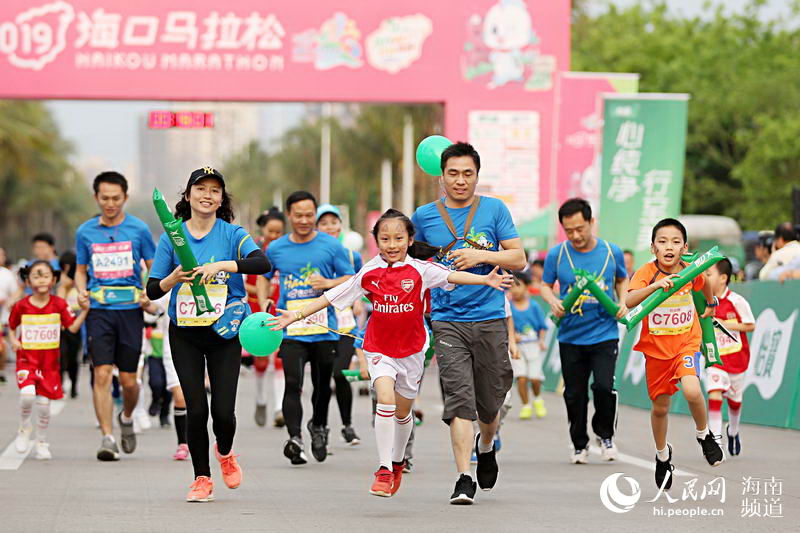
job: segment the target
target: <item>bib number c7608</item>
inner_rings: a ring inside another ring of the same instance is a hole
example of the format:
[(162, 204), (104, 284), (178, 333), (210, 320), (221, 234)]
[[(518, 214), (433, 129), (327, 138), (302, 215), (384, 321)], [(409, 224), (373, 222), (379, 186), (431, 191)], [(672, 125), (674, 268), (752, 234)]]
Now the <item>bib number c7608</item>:
[(649, 331), (651, 335), (679, 335), (687, 332), (691, 330), (695, 316), (695, 310), (690, 291), (684, 293), (679, 293), (674, 295), (660, 305), (648, 315), (648, 321)]

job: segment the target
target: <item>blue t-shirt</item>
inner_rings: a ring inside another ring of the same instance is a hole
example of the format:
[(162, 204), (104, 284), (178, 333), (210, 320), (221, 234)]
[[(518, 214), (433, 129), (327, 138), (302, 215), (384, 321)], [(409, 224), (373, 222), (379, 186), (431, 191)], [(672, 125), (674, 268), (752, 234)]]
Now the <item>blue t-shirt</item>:
[[(560, 299), (564, 299), (575, 281), (575, 277), (570, 259), (576, 268), (598, 275), (602, 272), (602, 277), (597, 278), (597, 283), (612, 299), (616, 300), (614, 289), (616, 279), (623, 279), (627, 277), (622, 250), (618, 246), (598, 238), (595, 248), (588, 252), (577, 252), (568, 240), (550, 249), (545, 259), (543, 281), (548, 284), (553, 284), (557, 279), (560, 285)], [(590, 345), (620, 338), (616, 318), (608, 314), (587, 289), (579, 299), (574, 309), (582, 310), (571, 314), (569, 309), (559, 325), (558, 337), (559, 342), (581, 345)]]
[[(353, 275), (355, 271), (351, 263), (349, 251), (341, 245), (337, 239), (322, 232), (317, 232), (313, 239), (304, 243), (297, 243), (290, 240), (289, 235), (285, 235), (270, 244), (267, 250), (267, 256), (274, 271), (266, 274), (268, 279), (272, 279), (273, 272), (278, 270), (280, 283), (280, 295), (278, 309), (300, 310), (310, 301), (322, 295), (324, 291), (313, 290), (308, 279), (315, 272), (328, 279), (332, 279), (347, 275)], [(329, 331), (322, 332), (320, 327), (315, 327), (307, 321), (300, 321), (288, 327), (284, 338), (304, 342), (337, 341), (340, 335)], [(334, 308), (330, 306), (314, 317), (323, 317), (327, 314), (327, 321), (322, 323), (334, 331), (338, 327)]]
[[(76, 232), (76, 264), (87, 266), (89, 292), (96, 291), (102, 287), (130, 287), (143, 288), (142, 282), (141, 261), (149, 261), (154, 258), (155, 248), (149, 227), (143, 221), (132, 215), (127, 214), (121, 223), (112, 227), (101, 225), (101, 217), (97, 216), (83, 223)], [(134, 309), (139, 307), (139, 302), (113, 303), (101, 303), (93, 297), (91, 301), (91, 309), (111, 309), (115, 310)]]
[[(431, 289), (432, 303), (431, 319), (435, 321), (471, 322), (505, 318), (505, 297), (503, 292), (484, 285), (456, 285), (453, 290), (439, 289)], [(517, 238), (518, 234), (507, 207), (498, 199), (487, 197), (481, 197), (480, 204), (474, 217), (472, 226), (466, 234), (467, 238), (486, 247), (491, 251), (498, 251), (500, 241)], [(455, 239), (449, 231), (434, 202), (420, 207), (416, 210), (411, 219), (416, 229), (415, 239), (426, 242), (437, 247), (445, 247)], [(464, 228), (470, 207), (462, 208), (446, 208), (460, 237), (464, 235)], [(494, 267), (490, 265), (479, 265), (466, 271), (480, 275), (488, 274)], [(471, 246), (461, 239), (453, 246), (452, 251)], [(451, 253), (440, 262), (453, 270)]]
[[(220, 261), (237, 260), (245, 258), (250, 254), (259, 249), (250, 236), (241, 226), (229, 223), (218, 218), (210, 232), (200, 239), (193, 238), (184, 221), (182, 226), (188, 242), (198, 264), (202, 265)], [(180, 262), (167, 234), (163, 233), (160, 238), (150, 276), (157, 279), (163, 279), (170, 275)], [(221, 271), (209, 285), (227, 285), (226, 305), (235, 300), (242, 300), (246, 295), (242, 274)], [(178, 324), (176, 308), (178, 292), (182, 284), (178, 284), (172, 289), (168, 312), (170, 319), (174, 324)]]
[(363, 351), (364, 339), (366, 334), (366, 330), (369, 322), (369, 317), (365, 322), (364, 327), (360, 329), (357, 328), (350, 332), (352, 334), (357, 337), (354, 341), (354, 349), (362, 349)]
[(510, 302), (511, 312), (514, 324), (515, 331), (522, 336), (522, 342), (532, 342), (538, 339), (539, 331), (547, 329), (544, 313), (536, 302), (529, 300), (527, 309), (523, 310), (518, 309), (514, 303)]

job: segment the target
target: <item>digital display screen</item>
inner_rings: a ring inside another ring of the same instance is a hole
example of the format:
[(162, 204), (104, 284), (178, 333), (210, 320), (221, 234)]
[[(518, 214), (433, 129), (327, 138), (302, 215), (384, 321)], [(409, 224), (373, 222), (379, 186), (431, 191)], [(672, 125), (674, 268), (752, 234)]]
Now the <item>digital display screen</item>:
[(149, 112), (148, 126), (152, 129), (185, 128), (214, 128), (214, 113), (195, 111), (180, 111), (176, 112), (159, 110)]

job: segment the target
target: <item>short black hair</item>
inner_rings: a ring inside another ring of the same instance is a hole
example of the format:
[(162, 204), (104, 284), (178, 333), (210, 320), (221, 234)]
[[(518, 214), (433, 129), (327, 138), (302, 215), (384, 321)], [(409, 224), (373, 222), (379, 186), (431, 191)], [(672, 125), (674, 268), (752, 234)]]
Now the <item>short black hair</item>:
[(34, 267), (40, 265), (44, 265), (48, 267), (53, 275), (55, 283), (59, 282), (61, 273), (58, 269), (57, 271), (50, 262), (45, 260), (34, 260), (29, 264), (19, 269), (18, 275), (23, 282), (27, 284), (30, 274)]
[(586, 199), (576, 197), (567, 200), (559, 207), (558, 214), (559, 223), (562, 223), (564, 218), (572, 216), (578, 213), (582, 214), (584, 220), (589, 221), (592, 219), (592, 211), (590, 203)]
[(514, 271), (512, 274), (516, 279), (527, 286), (532, 283), (532, 277), (529, 272), (525, 271)]
[(285, 203), (286, 207), (286, 212), (291, 211), (291, 206), (296, 203), (302, 201), (306, 200), (310, 200), (313, 202), (315, 209), (319, 206), (314, 195), (310, 192), (300, 190), (302, 191), (296, 191), (290, 194), (287, 198)]
[(733, 267), (731, 262), (728, 258), (724, 258), (715, 264), (716, 267), (719, 273), (727, 276), (726, 282), (726, 286), (730, 283), (733, 272)]
[(666, 227), (675, 227), (681, 232), (684, 242), (688, 242), (688, 236), (687, 231), (685, 227), (681, 222), (676, 219), (672, 218), (666, 218), (659, 221), (653, 228), (651, 236), (651, 243), (655, 243), (656, 234), (659, 229)]
[(32, 237), (31, 242), (32, 243), (40, 242), (44, 242), (51, 246), (55, 246), (55, 240), (52, 234), (46, 232), (38, 233)]
[(70, 250), (67, 250), (60, 255), (59, 260), (59, 265), (64, 275), (70, 279), (74, 280), (74, 275), (76, 267), (76, 253)]
[(797, 235), (794, 227), (788, 222), (780, 224), (776, 227), (774, 234), (775, 239), (782, 238), (786, 242), (797, 240)]
[(625, 249), (623, 252), (623, 254), (627, 254), (634, 255), (634, 253), (633, 251), (629, 249)]
[(544, 268), (544, 260), (540, 259), (537, 259), (532, 262), (531, 261), (531, 266), (538, 266)]
[(444, 171), (447, 162), (450, 158), (457, 157), (468, 156), (473, 159), (476, 169), (476, 173), (480, 172), (481, 165), (480, 160), (480, 156), (476, 149), (471, 144), (463, 142), (456, 142), (448, 147), (442, 152), (440, 164), (442, 172)]
[(115, 184), (120, 186), (126, 195), (128, 191), (128, 183), (125, 177), (121, 174), (115, 171), (105, 171), (96, 176), (93, 183), (93, 190), (96, 195), (99, 191), (99, 187), (101, 183)]
[(264, 212), (256, 219), (256, 223), (258, 227), (262, 227), (266, 225), (269, 221), (274, 220), (278, 220), (285, 224), (286, 220), (284, 214), (280, 211), (278, 207), (274, 206), (269, 209), (270, 210)]

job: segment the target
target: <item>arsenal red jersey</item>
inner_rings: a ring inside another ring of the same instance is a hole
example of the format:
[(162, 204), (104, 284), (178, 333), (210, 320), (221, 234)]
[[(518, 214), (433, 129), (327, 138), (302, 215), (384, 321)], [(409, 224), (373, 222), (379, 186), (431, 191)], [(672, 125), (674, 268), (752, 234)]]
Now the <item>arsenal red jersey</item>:
[(390, 265), (379, 255), (370, 261), (354, 276), (346, 282), (326, 292), (326, 298), (338, 309), (344, 309), (352, 305), (358, 298), (365, 296), (371, 301), (373, 308), (364, 339), (364, 351), (383, 354), (390, 357), (401, 358), (420, 352), (424, 349), (427, 337), (423, 320), (425, 309), (425, 293), (432, 288), (443, 288), (448, 285), (447, 278), (452, 272), (440, 264), (407, 257), (404, 261)]
[(62, 327), (68, 327), (74, 322), (75, 318), (66, 300), (50, 294), (48, 303), (42, 308), (37, 307), (31, 303), (29, 295), (12, 306), (8, 324), (11, 329), (20, 328), (19, 337), (23, 348), (17, 352), (17, 360), (34, 364), (41, 370), (60, 370), (60, 336)]
[[(746, 333), (738, 331), (731, 331), (736, 340), (731, 339), (716, 328), (715, 333), (717, 344), (722, 361), (722, 365), (715, 365), (731, 374), (736, 374), (745, 372), (749, 364), (750, 357), (749, 342)], [(719, 300), (719, 304), (715, 309), (714, 317), (724, 325), (731, 324), (754, 324), (755, 320), (748, 302), (740, 295), (727, 288), (725, 294)]]

